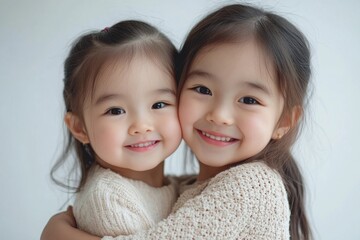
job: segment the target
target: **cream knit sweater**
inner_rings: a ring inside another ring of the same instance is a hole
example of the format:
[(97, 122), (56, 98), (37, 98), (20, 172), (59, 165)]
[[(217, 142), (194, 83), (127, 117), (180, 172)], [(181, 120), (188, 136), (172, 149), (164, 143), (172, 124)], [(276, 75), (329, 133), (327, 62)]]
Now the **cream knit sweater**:
[(107, 236), (128, 235), (151, 227), (164, 218), (169, 214), (178, 194), (175, 182), (171, 179), (169, 185), (159, 188), (152, 187), (141, 181), (131, 180), (109, 170), (96, 165), (89, 173), (86, 183), (81, 191), (77, 194), (73, 209), (75, 218), (79, 228), (94, 235), (101, 236)]
[(253, 162), (234, 167), (219, 174), (208, 181), (195, 185), (191, 188), (185, 191), (179, 198), (173, 209), (173, 213), (155, 226), (146, 231), (142, 231), (132, 236), (105, 237), (101, 240), (119, 239), (251, 239), (255, 240), (264, 239), (289, 239), (289, 222), (290, 214), (286, 191), (282, 180), (278, 173), (271, 169), (265, 164), (261, 162)]

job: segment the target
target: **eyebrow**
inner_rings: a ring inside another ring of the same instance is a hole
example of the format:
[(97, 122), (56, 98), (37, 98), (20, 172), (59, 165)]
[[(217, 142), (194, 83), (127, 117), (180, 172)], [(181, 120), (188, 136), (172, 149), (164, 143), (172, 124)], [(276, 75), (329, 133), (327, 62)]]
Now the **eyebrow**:
[(188, 78), (197, 77), (195, 76), (211, 79), (215, 79), (215, 76), (207, 72), (206, 72), (199, 70), (194, 70), (190, 72), (189, 72), (187, 76), (187, 78)]
[[(272, 95), (270, 93), (270, 91), (265, 85), (258, 82), (257, 82), (246, 81), (241, 83), (242, 86), (246, 86), (253, 89), (258, 90), (268, 95)], [(211, 80), (215, 80), (217, 79), (216, 76), (210, 73), (204, 71), (198, 70), (193, 70), (195, 71), (191, 71), (188, 75), (187, 78), (198, 77), (206, 78)]]
[(270, 90), (264, 85), (260, 83), (254, 82), (256, 83), (247, 81), (243, 83), (245, 84), (243, 85), (245, 85), (253, 89), (258, 90), (268, 95), (271, 95)]
[(125, 97), (121, 94), (103, 94), (105, 95), (101, 95), (95, 102), (95, 105), (99, 105), (104, 102), (116, 99), (121, 99)]
[(168, 88), (160, 88), (162, 89), (157, 89), (151, 92), (154, 94), (169, 94), (177, 96), (176, 95), (176, 94), (175, 90)]
[[(104, 102), (112, 100), (120, 100), (125, 98), (125, 96), (124, 94), (108, 93), (110, 94), (105, 94), (101, 95), (95, 102), (95, 105), (98, 105)], [(161, 95), (168, 94), (176, 96), (176, 94), (174, 90), (169, 88), (162, 88), (160, 89), (156, 89), (150, 92), (150, 94), (155, 95)]]

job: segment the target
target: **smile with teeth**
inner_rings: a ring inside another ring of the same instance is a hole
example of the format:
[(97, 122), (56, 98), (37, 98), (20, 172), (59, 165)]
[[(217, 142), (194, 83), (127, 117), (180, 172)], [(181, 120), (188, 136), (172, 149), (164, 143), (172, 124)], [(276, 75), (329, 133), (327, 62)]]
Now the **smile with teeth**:
[(202, 135), (203, 135), (209, 138), (217, 141), (226, 142), (230, 142), (235, 140), (235, 139), (228, 137), (224, 137), (212, 135), (206, 132), (202, 131), (200, 131)]
[(147, 142), (144, 142), (142, 143), (129, 145), (130, 147), (135, 148), (141, 148), (148, 147), (155, 144), (157, 141), (151, 141)]

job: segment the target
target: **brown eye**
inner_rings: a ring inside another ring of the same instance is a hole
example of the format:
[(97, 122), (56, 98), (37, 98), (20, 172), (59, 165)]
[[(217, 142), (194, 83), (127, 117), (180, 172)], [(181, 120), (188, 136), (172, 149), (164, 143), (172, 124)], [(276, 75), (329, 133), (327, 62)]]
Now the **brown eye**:
[(244, 97), (240, 99), (239, 102), (246, 104), (252, 105), (255, 104), (259, 104), (259, 102), (255, 99), (251, 97)]
[(160, 109), (165, 107), (169, 104), (163, 103), (165, 102), (158, 102), (152, 105), (152, 109)]
[(207, 87), (201, 86), (197, 86), (199, 87), (195, 87), (194, 90), (199, 93), (202, 94), (206, 95), (210, 95), (211, 97), (212, 93)]
[(125, 113), (125, 110), (121, 108), (112, 108), (108, 110), (107, 110), (106, 114), (111, 115), (120, 115)]

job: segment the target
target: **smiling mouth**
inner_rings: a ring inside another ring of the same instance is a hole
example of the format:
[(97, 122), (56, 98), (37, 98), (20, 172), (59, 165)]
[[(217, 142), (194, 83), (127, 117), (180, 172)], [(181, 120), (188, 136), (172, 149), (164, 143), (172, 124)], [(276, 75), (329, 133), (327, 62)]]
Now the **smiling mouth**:
[(200, 130), (198, 130), (199, 133), (204, 136), (216, 141), (225, 142), (232, 142), (236, 141), (236, 139), (228, 137), (222, 136), (216, 136)]
[(128, 145), (128, 147), (135, 148), (146, 148), (151, 146), (154, 145), (160, 141), (150, 141), (148, 142), (143, 142), (141, 143)]

